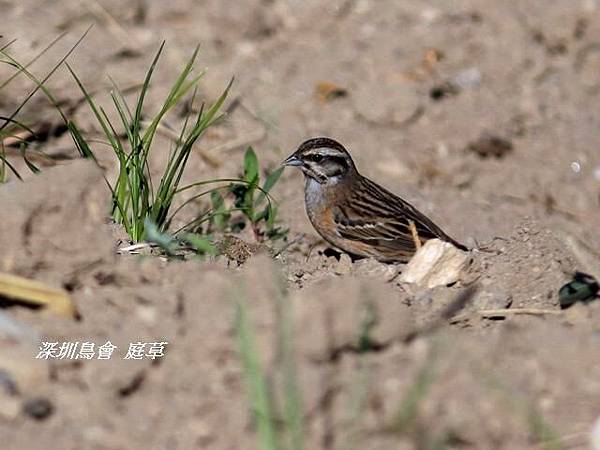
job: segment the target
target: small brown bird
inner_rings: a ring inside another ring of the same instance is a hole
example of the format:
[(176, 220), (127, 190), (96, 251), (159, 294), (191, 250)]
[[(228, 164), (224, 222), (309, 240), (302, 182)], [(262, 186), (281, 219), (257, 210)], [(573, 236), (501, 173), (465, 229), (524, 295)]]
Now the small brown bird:
[(372, 257), (383, 262), (407, 262), (417, 250), (417, 244), (433, 238), (437, 238), (451, 243), (462, 250), (467, 250), (464, 246), (446, 234), (428, 218), (407, 202), (360, 174), (347, 150), (339, 143), (332, 139), (321, 137), (307, 140), (281, 164), (299, 167), (305, 176), (305, 204), (307, 213), (312, 224), (319, 234), (329, 243), (355, 257)]

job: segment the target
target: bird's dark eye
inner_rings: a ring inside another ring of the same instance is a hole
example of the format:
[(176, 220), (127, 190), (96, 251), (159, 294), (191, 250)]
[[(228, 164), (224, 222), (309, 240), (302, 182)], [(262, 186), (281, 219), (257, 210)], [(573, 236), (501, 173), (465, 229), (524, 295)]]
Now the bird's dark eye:
[(312, 160), (316, 162), (320, 162), (323, 158), (323, 155), (319, 154), (316, 154), (312, 155)]

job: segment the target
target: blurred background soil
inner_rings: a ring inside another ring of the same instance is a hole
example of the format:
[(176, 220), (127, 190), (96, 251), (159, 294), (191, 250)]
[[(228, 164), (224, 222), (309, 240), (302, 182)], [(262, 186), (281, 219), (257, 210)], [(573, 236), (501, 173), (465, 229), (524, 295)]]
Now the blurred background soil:
[[(99, 168), (80, 160), (53, 107), (39, 94), (21, 111), (22, 121), (50, 129), (47, 139), (34, 145), (42, 174), (0, 185), (0, 269), (69, 289), (82, 317), (77, 321), (58, 318), (40, 310), (13, 307), (0, 310), (0, 435), (5, 449), (259, 449), (234, 327), (235, 301), (244, 300), (256, 329), (262, 360), (274, 393), (284, 383), (275, 343), (278, 325), (277, 300), (283, 298), (291, 310), (293, 350), (303, 402), (305, 449), (586, 449), (593, 421), (600, 416), (600, 301), (559, 312), (558, 291), (576, 269), (600, 276), (600, 124), (596, 113), (600, 91), (600, 2), (595, 0), (457, 1), (373, 0), (115, 1), (0, 1), (3, 20), (0, 45), (16, 38), (10, 53), (27, 62), (61, 32), (68, 35), (30, 68), (35, 74), (44, 75), (90, 25), (95, 25), (68, 62), (101, 103), (109, 106), (110, 77), (133, 98), (162, 39), (167, 41), (147, 106), (154, 111), (197, 45), (201, 44), (200, 63), (208, 69), (198, 96), (212, 103), (235, 76), (227, 120), (212, 128), (190, 159), (185, 181), (240, 175), (244, 148), (253, 145), (263, 166), (272, 170), (307, 137), (331, 136), (347, 146), (362, 173), (409, 200), (459, 240), (488, 250), (474, 253), (468, 277), (455, 286), (424, 290), (401, 285), (383, 264), (333, 257), (316, 235), (304, 214), (301, 174), (287, 170), (273, 192), (292, 244), (275, 259), (259, 253), (240, 266), (229, 260), (179, 262), (117, 254), (123, 234), (107, 223), (109, 194)], [(165, 357), (159, 360), (43, 361), (35, 359), (41, 340), (112, 342), (122, 351), (130, 341), (169, 341)], [(48, 84), (86, 132), (101, 134), (72, 77), (61, 67)], [(8, 116), (34, 86), (22, 76), (0, 92), (0, 116)], [(367, 302), (374, 310), (373, 351), (358, 353), (355, 341)], [(558, 313), (482, 318), (480, 309), (535, 308)], [(457, 313), (444, 314), (468, 285), (477, 287)], [(109, 177), (115, 169), (111, 152), (99, 146), (97, 154)], [(152, 162), (155, 172), (166, 161), (171, 142), (162, 136), (163, 149)], [(52, 406), (48, 414), (31, 414), (31, 404), (42, 398)], [(174, 114), (167, 119), (176, 130), (184, 118)], [(10, 160), (25, 174), (26, 167), (16, 155)], [(416, 391), (419, 405), (405, 413)], [(2, 80), (12, 72), (0, 66)]]

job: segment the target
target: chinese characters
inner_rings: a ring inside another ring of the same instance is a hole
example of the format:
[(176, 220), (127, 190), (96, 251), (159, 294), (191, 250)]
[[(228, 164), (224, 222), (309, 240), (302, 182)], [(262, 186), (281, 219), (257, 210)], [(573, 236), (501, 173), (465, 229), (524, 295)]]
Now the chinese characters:
[[(96, 347), (95, 343), (87, 341), (81, 342), (77, 341), (73, 342), (48, 342), (42, 341), (36, 359), (83, 359), (90, 360), (92, 359), (105, 360), (111, 359), (113, 353), (118, 347), (109, 341)], [(143, 342), (139, 341), (130, 343), (127, 351), (123, 359), (132, 359), (137, 360), (162, 358), (165, 354), (165, 350), (168, 342), (164, 341), (154, 342)]]

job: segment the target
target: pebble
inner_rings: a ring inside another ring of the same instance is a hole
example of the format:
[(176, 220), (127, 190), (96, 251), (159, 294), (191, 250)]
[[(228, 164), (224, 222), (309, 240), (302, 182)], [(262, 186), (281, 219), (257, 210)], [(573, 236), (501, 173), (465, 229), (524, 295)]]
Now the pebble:
[(480, 135), (478, 139), (468, 144), (467, 151), (477, 154), (481, 158), (493, 157), (498, 159), (502, 158), (513, 151), (513, 145), (510, 140), (500, 136), (486, 132), (485, 132)]
[(479, 69), (475, 67), (473, 67), (464, 70), (455, 75), (450, 81), (459, 88), (462, 89), (478, 86), (481, 82), (482, 75)]
[(23, 412), (27, 415), (37, 420), (43, 420), (47, 418), (52, 414), (54, 410), (54, 406), (48, 399), (41, 397), (34, 397), (24, 402), (23, 408)]
[(339, 261), (333, 269), (335, 274), (340, 275), (346, 275), (350, 273), (352, 269), (352, 261), (349, 255), (345, 253), (341, 253)]
[(407, 283), (417, 284), (426, 287), (430, 289), (439, 286), (452, 284), (459, 280), (464, 270), (468, 264), (468, 255), (451, 244), (437, 239), (430, 239), (417, 252), (407, 265), (400, 277), (400, 281)]

